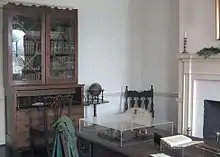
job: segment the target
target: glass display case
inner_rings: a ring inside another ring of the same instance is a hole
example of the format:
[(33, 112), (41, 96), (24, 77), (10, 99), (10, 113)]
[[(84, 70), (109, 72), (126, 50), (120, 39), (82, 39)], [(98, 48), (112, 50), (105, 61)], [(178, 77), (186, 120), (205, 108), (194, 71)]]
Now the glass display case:
[(89, 119), (87, 118), (83, 118), (79, 119), (79, 131), (85, 133), (91, 134), (92, 135), (97, 136), (101, 139), (106, 140), (113, 143), (118, 145), (121, 146), (129, 144), (134, 144), (138, 142), (144, 142), (153, 139), (154, 133), (157, 129), (161, 129), (167, 132), (169, 136), (173, 134), (173, 121), (158, 120), (154, 118), (150, 119), (150, 120), (146, 118), (148, 117), (143, 116), (139, 116), (128, 113), (122, 113), (120, 114), (113, 114), (113, 115), (97, 117)]

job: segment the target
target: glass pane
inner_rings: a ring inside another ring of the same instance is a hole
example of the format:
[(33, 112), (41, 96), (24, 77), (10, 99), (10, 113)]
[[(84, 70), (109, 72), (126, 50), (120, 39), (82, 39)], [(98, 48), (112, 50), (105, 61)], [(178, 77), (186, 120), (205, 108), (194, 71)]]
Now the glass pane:
[(53, 19), (52, 21), (51, 34), (50, 32), (51, 40), (51, 65), (50, 69), (52, 78), (65, 79), (73, 79), (74, 77), (74, 34), (73, 25), (72, 21), (65, 19)]
[(18, 15), (13, 17), (12, 24), (12, 64), (13, 80), (27, 80), (31, 81), (36, 80), (41, 80), (41, 31), (40, 33), (41, 27), (41, 22), (40, 18), (32, 18), (21, 15)]

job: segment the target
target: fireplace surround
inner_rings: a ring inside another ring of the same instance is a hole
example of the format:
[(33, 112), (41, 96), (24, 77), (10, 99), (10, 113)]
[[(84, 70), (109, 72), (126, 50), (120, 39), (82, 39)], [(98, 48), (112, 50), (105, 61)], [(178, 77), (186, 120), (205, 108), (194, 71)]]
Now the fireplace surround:
[(220, 55), (212, 56), (204, 60), (204, 57), (193, 54), (185, 53), (187, 54), (179, 54), (177, 55), (179, 63), (179, 81), (178, 100), (177, 98), (178, 106), (178, 132), (186, 134), (203, 138), (204, 116), (204, 100), (211, 100), (220, 101)]

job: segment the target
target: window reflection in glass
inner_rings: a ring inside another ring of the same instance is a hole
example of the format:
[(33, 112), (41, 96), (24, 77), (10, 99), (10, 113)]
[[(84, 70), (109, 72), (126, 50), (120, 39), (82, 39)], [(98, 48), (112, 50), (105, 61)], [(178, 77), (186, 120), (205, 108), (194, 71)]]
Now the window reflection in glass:
[(24, 37), (25, 33), (22, 30), (14, 29), (12, 31), (12, 50), (13, 54), (12, 59), (13, 74), (22, 74), (22, 70), (24, 67), (24, 63), (23, 61), (25, 60), (24, 49)]
[(22, 15), (18, 15), (13, 17), (12, 26), (12, 64), (13, 80), (41, 80), (41, 18), (39, 17), (27, 17)]

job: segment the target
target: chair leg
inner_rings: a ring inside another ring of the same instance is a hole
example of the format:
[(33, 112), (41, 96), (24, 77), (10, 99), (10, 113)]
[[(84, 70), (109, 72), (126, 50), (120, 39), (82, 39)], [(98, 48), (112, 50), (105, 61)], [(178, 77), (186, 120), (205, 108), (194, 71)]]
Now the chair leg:
[(31, 150), (31, 157), (35, 157), (35, 155), (34, 150)]
[(45, 141), (45, 146), (46, 152), (48, 156), (48, 157), (52, 157), (52, 154), (50, 149), (49, 140), (47, 138)]
[(31, 141), (30, 147), (31, 153), (31, 157), (35, 157), (35, 149), (33, 143)]

